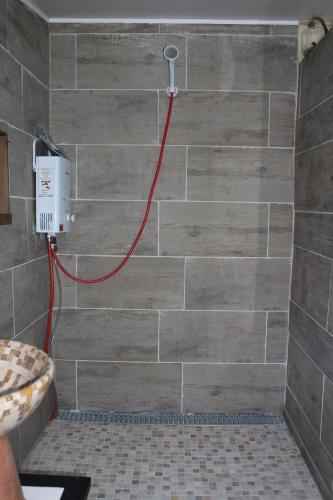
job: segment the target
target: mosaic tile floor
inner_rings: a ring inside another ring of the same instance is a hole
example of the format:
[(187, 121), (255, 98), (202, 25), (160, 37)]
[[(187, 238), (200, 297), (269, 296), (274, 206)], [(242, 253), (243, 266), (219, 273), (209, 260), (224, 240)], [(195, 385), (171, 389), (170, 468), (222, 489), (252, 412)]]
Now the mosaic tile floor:
[(152, 500), (192, 500), (284, 499), (298, 499), (319, 500), (321, 497), (293, 439), (284, 425), (247, 426), (178, 426), (124, 425), (54, 421), (44, 432), (23, 465), (24, 472), (38, 472), (66, 474), (87, 475), (92, 478), (92, 488), (88, 500), (125, 500), (129, 499)]

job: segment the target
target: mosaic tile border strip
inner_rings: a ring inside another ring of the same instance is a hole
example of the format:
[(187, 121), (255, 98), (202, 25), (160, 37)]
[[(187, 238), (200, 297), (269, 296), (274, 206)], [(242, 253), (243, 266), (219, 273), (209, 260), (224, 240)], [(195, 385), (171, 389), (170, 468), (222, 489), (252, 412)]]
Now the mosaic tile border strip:
[(145, 413), (111, 412), (77, 410), (59, 410), (57, 419), (63, 421), (90, 422), (124, 424), (132, 424), (175, 425), (269, 425), (279, 425), (285, 423), (282, 415), (278, 413), (200, 413), (192, 414), (170, 413)]

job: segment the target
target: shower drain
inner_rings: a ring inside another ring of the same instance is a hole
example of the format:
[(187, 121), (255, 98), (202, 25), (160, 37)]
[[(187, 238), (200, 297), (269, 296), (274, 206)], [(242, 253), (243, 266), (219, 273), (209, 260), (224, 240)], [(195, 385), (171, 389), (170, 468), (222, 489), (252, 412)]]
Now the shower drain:
[(283, 424), (284, 420), (281, 414), (269, 413), (196, 413), (192, 414), (170, 413), (138, 413), (116, 412), (86, 411), (82, 410), (78, 411), (72, 410), (59, 410), (57, 419), (63, 421), (88, 422), (126, 424), (141, 424), (166, 425), (247, 425)]

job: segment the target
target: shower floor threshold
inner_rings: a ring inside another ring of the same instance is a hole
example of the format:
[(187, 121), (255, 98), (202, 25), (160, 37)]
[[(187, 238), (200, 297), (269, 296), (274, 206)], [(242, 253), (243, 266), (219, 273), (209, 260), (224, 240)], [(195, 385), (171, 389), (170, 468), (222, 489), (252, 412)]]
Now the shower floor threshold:
[(196, 413), (190, 414), (172, 413), (142, 412), (133, 413), (127, 412), (112, 412), (77, 410), (59, 410), (57, 419), (63, 421), (87, 422), (106, 423), (124, 424), (179, 425), (272, 425), (285, 424), (284, 420), (281, 414), (277, 413)]

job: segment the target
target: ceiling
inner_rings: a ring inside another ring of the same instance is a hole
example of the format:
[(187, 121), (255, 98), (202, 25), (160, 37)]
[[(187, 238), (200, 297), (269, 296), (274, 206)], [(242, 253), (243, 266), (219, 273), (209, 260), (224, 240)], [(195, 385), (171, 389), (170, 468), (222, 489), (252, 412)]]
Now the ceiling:
[(174, 21), (175, 19), (191, 21), (197, 20), (214, 22), (229, 21), (296, 21), (302, 19), (309, 19), (314, 15), (323, 17), (327, 19), (333, 19), (333, 0), (162, 0), (45, 0), (22, 0), (27, 4), (50, 21), (99, 20), (115, 21), (124, 20), (128, 21), (143, 20), (159, 21), (166, 20)]

